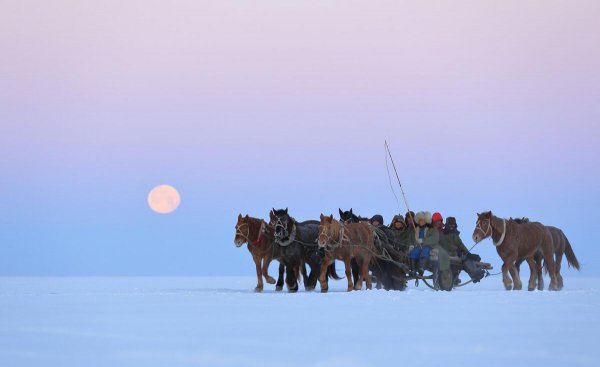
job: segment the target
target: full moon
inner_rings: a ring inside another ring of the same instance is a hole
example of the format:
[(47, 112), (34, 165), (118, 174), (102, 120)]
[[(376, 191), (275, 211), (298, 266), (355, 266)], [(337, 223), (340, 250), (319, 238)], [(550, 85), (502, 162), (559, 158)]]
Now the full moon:
[(177, 190), (173, 187), (169, 185), (159, 185), (151, 190), (147, 197), (148, 204), (153, 211), (163, 214), (167, 214), (172, 212), (177, 209), (180, 203), (180, 196)]

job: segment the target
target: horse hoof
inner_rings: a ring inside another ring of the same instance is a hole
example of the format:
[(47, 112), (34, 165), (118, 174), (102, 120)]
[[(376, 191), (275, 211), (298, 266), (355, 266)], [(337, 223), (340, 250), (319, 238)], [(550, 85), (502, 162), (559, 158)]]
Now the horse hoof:
[(534, 291), (535, 289), (535, 287), (528, 287), (528, 291)]
[(348, 287), (347, 290), (347, 292), (350, 292), (354, 290), (354, 288), (352, 287)]
[(505, 285), (505, 289), (508, 291), (511, 291), (513, 289), (512, 285)]
[(267, 278), (267, 283), (270, 284), (275, 284), (276, 282), (276, 280), (274, 278), (270, 277)]
[(328, 292), (328, 288), (322, 288), (320, 292), (323, 293), (327, 293)]
[(305, 291), (310, 292), (314, 290), (316, 288), (314, 287), (305, 287)]
[(276, 286), (275, 290), (278, 291), (282, 291), (283, 290), (283, 286)]
[(254, 291), (258, 293), (262, 292), (263, 290), (263, 288), (261, 287), (255, 287)]

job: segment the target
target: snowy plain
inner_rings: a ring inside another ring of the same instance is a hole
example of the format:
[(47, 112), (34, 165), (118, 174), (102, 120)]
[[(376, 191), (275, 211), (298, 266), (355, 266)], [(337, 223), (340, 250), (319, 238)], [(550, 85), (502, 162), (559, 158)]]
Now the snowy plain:
[(600, 355), (597, 339), (600, 328), (600, 278), (565, 278), (565, 290), (558, 292), (503, 291), (499, 276), (485, 279), (479, 284), (466, 286), (452, 292), (434, 292), (422, 285), (416, 289), (412, 283), (405, 292), (389, 292), (380, 290), (344, 292), (345, 281), (332, 281), (330, 293), (309, 292), (274, 292), (274, 286), (266, 284), (264, 293), (253, 293), (256, 279), (252, 277), (198, 277), (188, 278), (152, 277), (0, 278), (0, 367), (37, 366), (329, 366), (504, 366), (509, 364), (541, 366), (597, 366)]

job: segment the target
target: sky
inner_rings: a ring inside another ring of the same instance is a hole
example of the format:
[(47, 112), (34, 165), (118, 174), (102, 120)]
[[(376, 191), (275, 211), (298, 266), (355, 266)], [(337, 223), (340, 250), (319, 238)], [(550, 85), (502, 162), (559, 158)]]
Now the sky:
[[(470, 246), (477, 212), (491, 210), (500, 217), (523, 216), (564, 229), (583, 267), (580, 276), (600, 276), (600, 256), (594, 238), (600, 198), (598, 161), (600, 129), (600, 4), (596, 1), (326, 1), (66, 1), (2, 0), (0, 10), (0, 276), (129, 275), (253, 275), (255, 269), (247, 250), (233, 246), (237, 213), (266, 218), (271, 208), (286, 208), (300, 221), (350, 208), (364, 217), (382, 213), (387, 224), (395, 212), (406, 212), (403, 202), (398, 206), (390, 189), (384, 158), (384, 139), (389, 143), (411, 208), (456, 216), (464, 243)], [(175, 186), (182, 196), (177, 211), (165, 216), (151, 211), (145, 199), (150, 190), (161, 183)], [(497, 268), (502, 264), (489, 239), (473, 249)]]

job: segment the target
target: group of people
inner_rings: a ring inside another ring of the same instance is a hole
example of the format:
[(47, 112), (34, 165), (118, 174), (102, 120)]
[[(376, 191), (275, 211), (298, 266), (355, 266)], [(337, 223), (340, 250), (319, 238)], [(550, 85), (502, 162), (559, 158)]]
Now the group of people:
[[(424, 270), (428, 269), (432, 251), (443, 252), (447, 253), (446, 259), (450, 256), (461, 258), (462, 266), (474, 283), (479, 282), (485, 275), (485, 271), (477, 266), (477, 262), (482, 261), (478, 255), (471, 254), (460, 238), (460, 234), (455, 217), (447, 217), (445, 223), (442, 215), (438, 212), (432, 214), (423, 211), (416, 213), (410, 211), (403, 215), (395, 215), (388, 228), (394, 232), (396, 241), (407, 246), (409, 257), (410, 276), (423, 275)], [(383, 217), (377, 213), (369, 221), (374, 227), (384, 227)], [(456, 284), (460, 284), (459, 274), (461, 269), (453, 269)], [(450, 266), (448, 260), (444, 266)]]

